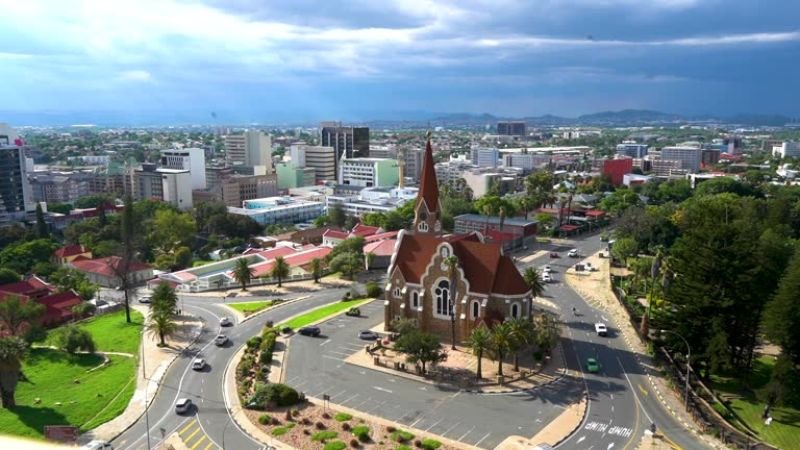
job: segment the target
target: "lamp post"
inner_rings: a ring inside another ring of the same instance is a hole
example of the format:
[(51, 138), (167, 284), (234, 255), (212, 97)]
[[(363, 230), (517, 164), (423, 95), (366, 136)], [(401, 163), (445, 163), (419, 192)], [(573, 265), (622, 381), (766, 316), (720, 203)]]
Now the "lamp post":
[(150, 429), (148, 409), (149, 403), (147, 386), (148, 386), (145, 364), (144, 344), (144, 340), (143, 340), (140, 347), (141, 349), (141, 353), (142, 375), (144, 380), (145, 390), (145, 411), (146, 426), (147, 448), (149, 450), (151, 449), (150, 434)]
[(684, 404), (685, 402), (685, 407), (688, 411), (688, 403), (690, 384), (690, 365), (691, 349), (689, 344), (687, 340), (683, 336), (676, 332), (671, 330), (666, 330), (662, 329), (661, 332), (664, 333), (670, 333), (675, 335), (679, 337), (684, 342), (687, 347), (687, 359), (686, 363), (687, 367), (686, 369), (685, 388), (685, 397)]

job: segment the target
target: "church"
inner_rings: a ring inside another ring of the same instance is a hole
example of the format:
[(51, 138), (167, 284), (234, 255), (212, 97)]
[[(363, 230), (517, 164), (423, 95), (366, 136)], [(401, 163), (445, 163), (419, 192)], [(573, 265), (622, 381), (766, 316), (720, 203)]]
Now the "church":
[(412, 319), (424, 331), (435, 333), (449, 343), (451, 339), (451, 321), (455, 321), (455, 338), (457, 344), (466, 341), (474, 328), (482, 323), (490, 326), (510, 318), (532, 317), (532, 293), (509, 256), (504, 255), (500, 244), (487, 242), (479, 232), (455, 235), (442, 233), (439, 194), (430, 140), (428, 140), (424, 156), (420, 186), (414, 209), (415, 215), (412, 229), (400, 231), (388, 270), (389, 279), (385, 293), (385, 327), (388, 331), (392, 322), (398, 319)]

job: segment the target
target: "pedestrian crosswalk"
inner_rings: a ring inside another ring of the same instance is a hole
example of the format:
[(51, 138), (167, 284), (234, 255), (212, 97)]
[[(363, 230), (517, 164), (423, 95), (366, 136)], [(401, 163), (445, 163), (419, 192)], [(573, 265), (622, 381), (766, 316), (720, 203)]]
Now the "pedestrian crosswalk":
[(193, 450), (219, 450), (219, 448), (206, 434), (196, 418), (185, 423), (178, 431), (179, 436), (188, 449)]

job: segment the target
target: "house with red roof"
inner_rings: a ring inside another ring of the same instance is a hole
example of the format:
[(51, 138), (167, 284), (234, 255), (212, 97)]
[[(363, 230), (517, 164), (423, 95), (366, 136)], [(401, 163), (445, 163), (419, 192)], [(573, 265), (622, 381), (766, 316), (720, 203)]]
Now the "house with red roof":
[(73, 291), (69, 291), (57, 293), (55, 287), (35, 276), (28, 279), (0, 286), (0, 302), (5, 301), (6, 298), (13, 296), (19, 297), (25, 301), (34, 301), (45, 306), (45, 311), (41, 321), (42, 325), (49, 327), (56, 326), (73, 319), (72, 309), (75, 305), (80, 304), (82, 301), (78, 295)]
[[(455, 322), (456, 343), (466, 341), (474, 328), (482, 324), (492, 325), (510, 318), (532, 317), (532, 293), (510, 257), (504, 254), (501, 244), (494, 242), (485, 242), (482, 233), (444, 235), (441, 231), (441, 213), (439, 207), (439, 195), (430, 141), (428, 141), (424, 155), (420, 188), (415, 206), (415, 217), (411, 230), (403, 230), (398, 234), (388, 270), (389, 281), (386, 287), (384, 326), (389, 329), (392, 321), (403, 318), (415, 321), (422, 330), (435, 333), (447, 340), (451, 339), (451, 320)], [(383, 251), (379, 244), (374, 250)]]
[[(118, 274), (122, 259), (118, 256), (103, 257), (105, 258), (89, 259), (78, 257), (66, 264), (78, 271), (83, 273), (87, 276), (88, 280), (103, 287), (116, 287), (120, 285), (120, 279)], [(142, 284), (154, 277), (153, 269), (150, 265), (139, 262), (132, 262), (130, 268), (130, 275), (133, 285)]]
[(80, 258), (90, 259), (92, 258), (92, 254), (90, 250), (82, 245), (78, 244), (70, 244), (72, 245), (67, 245), (58, 249), (53, 253), (52, 260), (53, 264), (62, 265), (71, 262), (77, 258), (82, 257)]

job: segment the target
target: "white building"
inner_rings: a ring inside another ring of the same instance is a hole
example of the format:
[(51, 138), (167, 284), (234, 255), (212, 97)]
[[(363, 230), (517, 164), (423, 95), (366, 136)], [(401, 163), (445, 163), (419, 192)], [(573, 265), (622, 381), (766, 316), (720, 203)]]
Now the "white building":
[(315, 183), (319, 183), (336, 180), (336, 170), (335, 151), (333, 147), (315, 146), (310, 146), (303, 144), (293, 144), (290, 148), (291, 161), (294, 166), (300, 168), (313, 168), (315, 171)]
[(321, 202), (311, 201), (290, 197), (269, 197), (260, 199), (246, 200), (243, 203), (243, 208), (231, 207), (228, 208), (229, 213), (246, 216), (251, 218), (262, 225), (310, 222), (320, 216), (324, 213), (324, 204)]
[(162, 184), (162, 197), (164, 201), (172, 204), (182, 210), (190, 209), (193, 205), (192, 200), (192, 182), (190, 170), (185, 170), (162, 168), (155, 170), (161, 176)]
[(463, 172), (470, 169), (475, 168), (475, 167), (470, 161), (457, 159), (451, 159), (450, 161), (442, 162), (435, 164), (435, 171), (438, 182), (444, 184), (454, 182), (462, 177)]
[(75, 162), (77, 164), (89, 165), (108, 166), (110, 162), (110, 155), (84, 155), (80, 156), (71, 156), (66, 159), (71, 163)]
[(399, 170), (397, 161), (391, 159), (373, 158), (353, 158), (351, 159), (342, 159), (339, 168), (339, 184), (352, 186), (373, 187), (389, 187), (397, 185), (399, 178)]
[(648, 147), (646, 144), (630, 143), (623, 142), (623, 143), (616, 145), (616, 151), (617, 155), (625, 156), (636, 159), (637, 158), (642, 158), (648, 154)]
[(496, 168), (498, 165), (500, 156), (497, 148), (473, 148), (471, 151), (471, 160), (474, 165), (481, 167), (487, 167)]
[(552, 158), (550, 155), (538, 154), (530, 154), (510, 153), (510, 154), (502, 154), (503, 166), (509, 168), (517, 168), (526, 171), (530, 171), (546, 165), (550, 162)]
[(248, 130), (241, 134), (230, 134), (225, 137), (225, 142), (226, 159), (229, 165), (262, 166), (266, 168), (266, 173), (272, 173), (271, 144), (271, 137), (258, 130)]
[(674, 146), (672, 147), (664, 147), (661, 151), (661, 159), (667, 161), (680, 161), (680, 168), (688, 171), (691, 173), (699, 172), (702, 160), (702, 149), (694, 146)]
[(777, 146), (773, 146), (772, 152), (773, 156), (783, 158), (795, 158), (800, 157), (800, 142), (783, 142), (782, 144)]
[(205, 151), (200, 148), (186, 148), (182, 149), (170, 149), (161, 151), (161, 165), (163, 168), (180, 170), (188, 170), (191, 175), (191, 188), (194, 190), (202, 190), (207, 188), (206, 178), (205, 155)]

